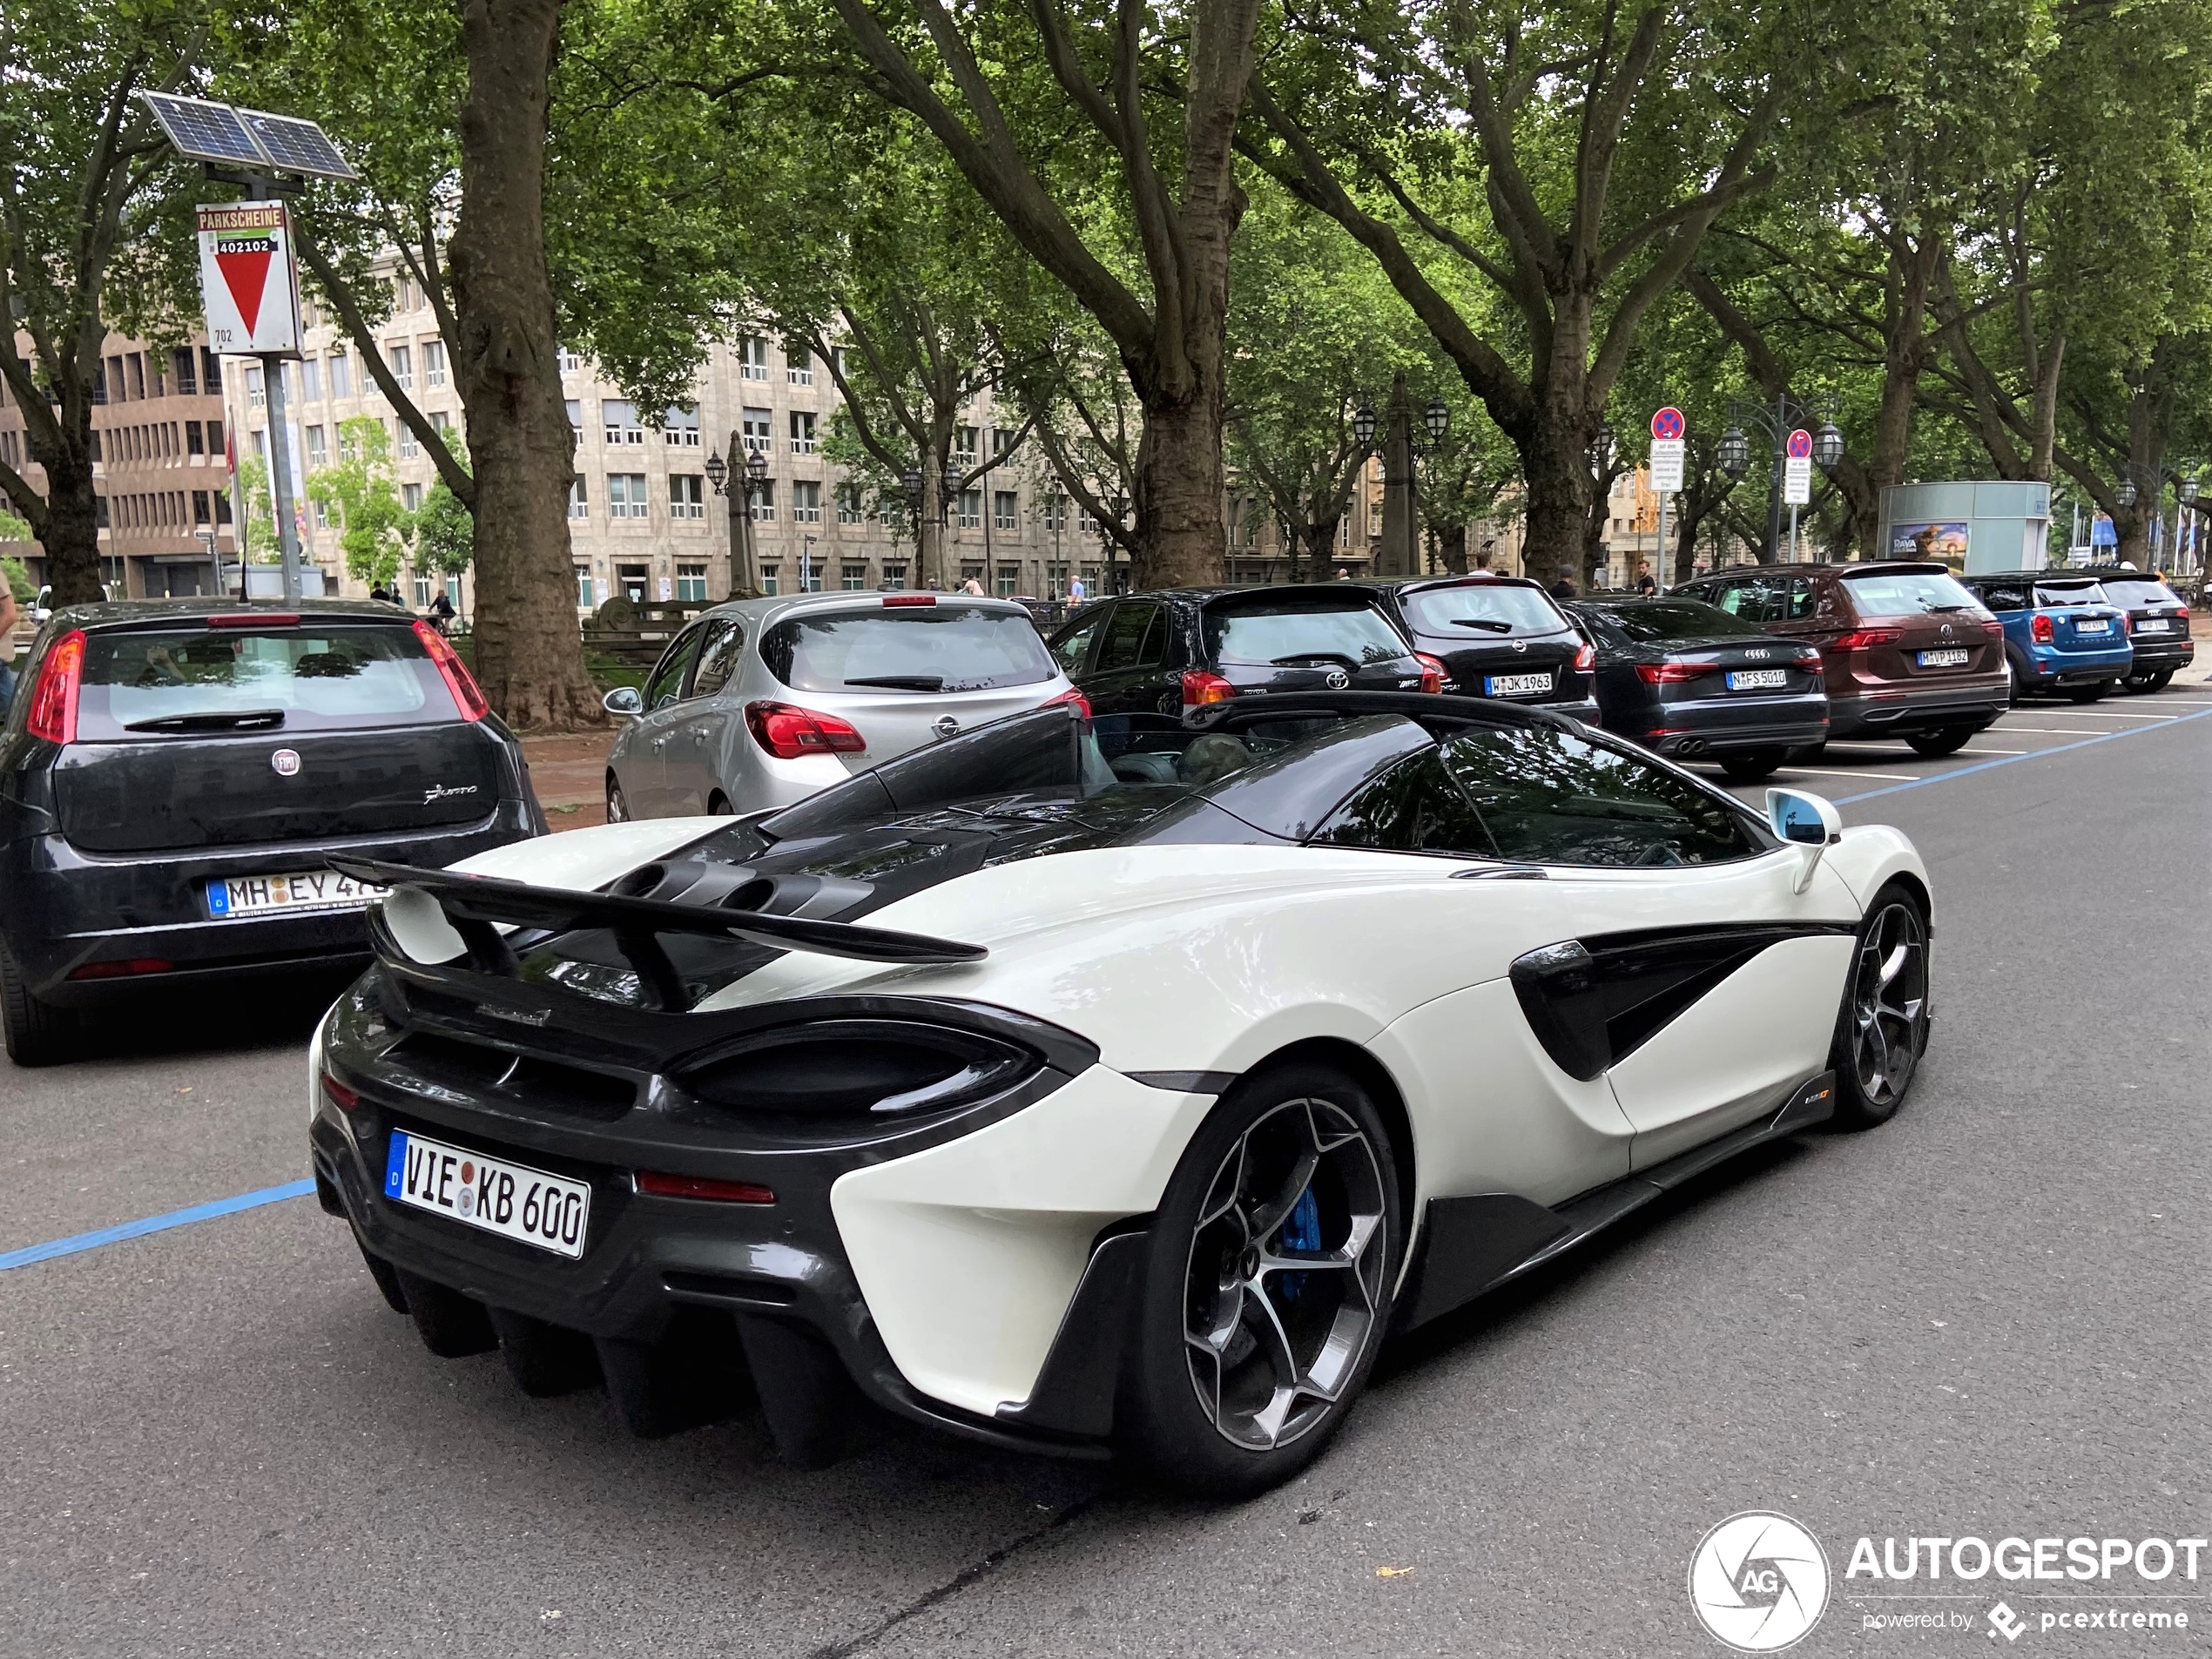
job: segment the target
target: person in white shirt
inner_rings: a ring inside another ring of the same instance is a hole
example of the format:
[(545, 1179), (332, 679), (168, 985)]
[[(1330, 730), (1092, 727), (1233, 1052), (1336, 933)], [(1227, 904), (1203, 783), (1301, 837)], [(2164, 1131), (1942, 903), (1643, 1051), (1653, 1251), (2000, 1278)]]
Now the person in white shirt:
[(1068, 602), (1070, 607), (1079, 607), (1087, 602), (1087, 589), (1083, 580), (1079, 576), (1070, 580), (1068, 591)]

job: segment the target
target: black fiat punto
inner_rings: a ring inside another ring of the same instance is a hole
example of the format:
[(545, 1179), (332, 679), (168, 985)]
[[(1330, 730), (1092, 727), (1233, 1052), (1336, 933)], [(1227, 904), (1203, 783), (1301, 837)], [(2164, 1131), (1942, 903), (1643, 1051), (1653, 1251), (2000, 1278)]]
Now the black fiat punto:
[(435, 867), (545, 830), (521, 750), (448, 643), (430, 625), (380, 602), (304, 601), (278, 608), (205, 600), (125, 602), (58, 610), (42, 630), (0, 735), (0, 1006), (9, 1055), (21, 1065), (51, 1064), (78, 1051), (82, 1011), (162, 988), (354, 964), (368, 954), (361, 909), (369, 893), (327, 866), (338, 851)]

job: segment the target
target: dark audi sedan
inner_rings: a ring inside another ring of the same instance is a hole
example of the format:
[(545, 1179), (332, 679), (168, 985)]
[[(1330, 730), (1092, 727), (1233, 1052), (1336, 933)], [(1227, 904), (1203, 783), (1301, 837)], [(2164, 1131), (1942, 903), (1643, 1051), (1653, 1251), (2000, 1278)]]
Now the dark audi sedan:
[(1052, 636), (1049, 646), (1068, 677), (1097, 714), (1170, 712), (1247, 696), (1293, 691), (1354, 690), (1438, 691), (1445, 672), (1442, 663), (1418, 655), (1387, 613), (1379, 590), (1366, 583), (1333, 583), (1231, 590), (1180, 590), (1124, 596), (1091, 606)]
[(358, 964), (369, 952), (361, 911), (369, 892), (327, 867), (340, 851), (431, 867), (545, 831), (520, 750), (448, 644), (432, 628), (381, 604), (308, 600), (282, 610), (187, 600), (111, 604), (57, 611), (42, 631), (0, 737), (0, 1006), (10, 1057), (27, 1066), (67, 1059), (79, 1044), (79, 1013), (156, 988)]
[(1443, 691), (1534, 705), (1595, 724), (1600, 717), (1593, 685), (1594, 650), (1540, 583), (1527, 578), (1482, 572), (1379, 584), (1399, 623), (1418, 649), (1445, 664)]
[(1683, 597), (1585, 602), (1570, 607), (1587, 628), (1596, 648), (1596, 691), (1605, 728), (1679, 760), (1711, 759), (1734, 781), (1756, 781), (1777, 771), (1792, 749), (1821, 745), (1828, 735), (1828, 705), (1818, 650), (1797, 641), (1773, 636), (1712, 605)]

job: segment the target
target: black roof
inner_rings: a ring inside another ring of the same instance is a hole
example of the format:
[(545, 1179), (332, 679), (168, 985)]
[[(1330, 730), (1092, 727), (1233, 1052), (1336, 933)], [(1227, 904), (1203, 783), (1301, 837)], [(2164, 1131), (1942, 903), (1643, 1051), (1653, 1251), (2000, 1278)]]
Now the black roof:
[(1694, 580), (1705, 580), (1718, 577), (1791, 571), (1830, 574), (1843, 577), (1878, 572), (1952, 574), (1949, 566), (1939, 561), (1888, 559), (1861, 561), (1797, 561), (1759, 565), (1730, 566)]
[(165, 623), (187, 623), (213, 616), (237, 617), (264, 613), (273, 617), (311, 617), (384, 623), (415, 621), (414, 613), (406, 608), (373, 600), (306, 598), (296, 601), (241, 601), (214, 597), (125, 600), (71, 606), (54, 611), (50, 628), (94, 630)]
[(1545, 590), (1545, 584), (1534, 578), (1494, 571), (1472, 571), (1458, 574), (1443, 573), (1414, 577), (1367, 577), (1366, 584), (1401, 593), (1463, 585), (1513, 585)]
[(2025, 570), (1976, 573), (1959, 578), (1969, 585), (1993, 583), (2013, 583), (2032, 582), (2042, 584), (2077, 583), (2092, 585), (2107, 576), (2136, 576), (2143, 579), (2143, 573), (2111, 571), (2104, 572), (2080, 570)]
[(2117, 565), (2094, 565), (2083, 567), (2067, 567), (2061, 570), (2049, 570), (2033, 573), (2039, 579), (2049, 579), (2059, 577), (2080, 577), (2102, 580), (2165, 581), (2168, 578), (2155, 570), (2122, 568)]

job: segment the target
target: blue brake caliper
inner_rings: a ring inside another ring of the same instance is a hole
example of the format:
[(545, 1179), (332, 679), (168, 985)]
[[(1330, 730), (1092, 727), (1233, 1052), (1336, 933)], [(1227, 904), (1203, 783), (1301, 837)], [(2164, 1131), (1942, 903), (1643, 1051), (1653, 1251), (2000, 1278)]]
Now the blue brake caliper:
[[(1321, 1248), (1320, 1220), (1318, 1204), (1310, 1187), (1298, 1199), (1280, 1231), (1281, 1246), (1285, 1255), (1318, 1254)], [(1302, 1291), (1307, 1275), (1301, 1273), (1285, 1274), (1279, 1282), (1285, 1300), (1296, 1301)]]

